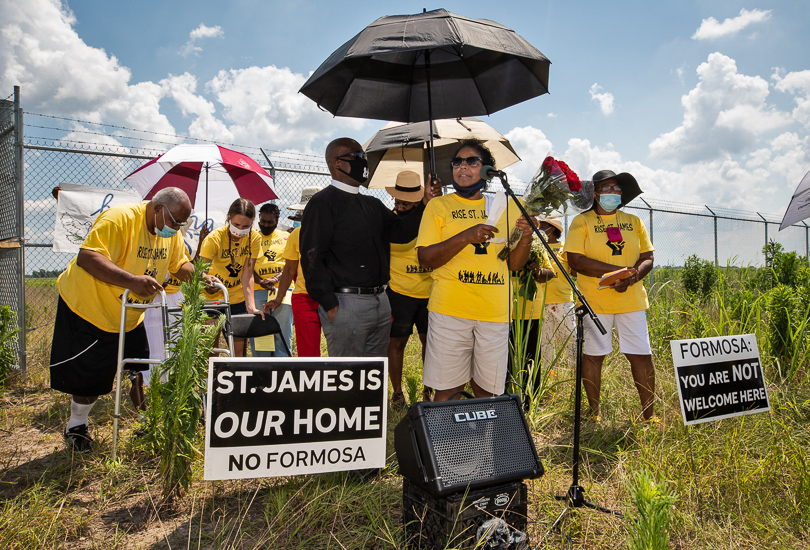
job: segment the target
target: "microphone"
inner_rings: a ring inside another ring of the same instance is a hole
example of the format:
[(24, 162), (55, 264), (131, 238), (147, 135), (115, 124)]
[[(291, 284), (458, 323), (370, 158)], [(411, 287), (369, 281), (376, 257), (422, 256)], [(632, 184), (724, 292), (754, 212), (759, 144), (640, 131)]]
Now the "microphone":
[(481, 179), (490, 180), (496, 177), (503, 179), (505, 176), (504, 172), (497, 170), (492, 166), (488, 165), (484, 165), (480, 170), (480, 175)]

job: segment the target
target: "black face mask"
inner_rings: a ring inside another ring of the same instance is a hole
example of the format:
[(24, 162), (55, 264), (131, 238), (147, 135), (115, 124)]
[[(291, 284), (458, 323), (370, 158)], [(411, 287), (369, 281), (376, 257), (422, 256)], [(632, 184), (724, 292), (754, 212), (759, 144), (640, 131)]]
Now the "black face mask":
[(277, 222), (275, 225), (269, 226), (259, 224), (259, 228), (261, 232), (264, 236), (268, 236), (272, 234), (276, 229), (277, 227)]
[(453, 180), (452, 185), (457, 194), (463, 197), (468, 199), (474, 195), (479, 191), (485, 188), (487, 184), (487, 180), (481, 179), (476, 183), (472, 185), (467, 187), (463, 187), (459, 185)]
[(367, 183), (369, 173), (367, 160), (365, 159), (355, 157), (350, 160), (340, 159), (342, 160), (350, 165), (350, 171), (346, 172), (339, 168), (340, 171), (361, 184)]

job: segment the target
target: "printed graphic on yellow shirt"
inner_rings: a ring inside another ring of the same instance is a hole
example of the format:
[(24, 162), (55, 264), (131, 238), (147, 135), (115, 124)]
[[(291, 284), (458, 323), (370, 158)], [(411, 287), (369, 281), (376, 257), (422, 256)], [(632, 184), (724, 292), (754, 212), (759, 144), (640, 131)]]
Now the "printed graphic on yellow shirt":
[[(228, 225), (216, 229), (208, 235), (203, 243), (200, 256), (212, 260), (208, 273), (221, 280), (223, 284), (228, 290), (228, 299), (231, 304), (244, 302), (241, 278), (245, 262), (250, 258), (258, 258), (261, 252), (260, 243), (260, 231), (251, 231), (249, 235), (237, 240), (230, 237)], [(210, 295), (206, 294), (206, 298), (216, 300), (225, 298), (220, 291)]]
[(284, 260), (282, 256), (289, 237), (289, 233), (280, 230), (276, 230), (268, 236), (261, 235), (261, 253), (257, 258), (254, 270), (257, 275), (262, 278), (269, 278), (281, 272), (284, 266)]

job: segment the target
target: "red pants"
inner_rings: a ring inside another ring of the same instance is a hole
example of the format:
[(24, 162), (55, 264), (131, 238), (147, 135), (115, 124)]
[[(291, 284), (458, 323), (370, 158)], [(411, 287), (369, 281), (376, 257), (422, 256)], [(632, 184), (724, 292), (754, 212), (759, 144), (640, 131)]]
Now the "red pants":
[(321, 326), (318, 311), (319, 304), (310, 298), (308, 294), (302, 293), (294, 293), (291, 298), (294, 325), (296, 337), (297, 352), (299, 357), (320, 357)]

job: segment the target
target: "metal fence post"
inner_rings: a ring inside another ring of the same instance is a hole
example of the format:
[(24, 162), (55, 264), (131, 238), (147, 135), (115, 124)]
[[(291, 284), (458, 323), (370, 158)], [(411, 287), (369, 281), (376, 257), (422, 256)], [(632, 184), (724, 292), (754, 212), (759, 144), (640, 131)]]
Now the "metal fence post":
[(19, 252), (19, 281), (20, 295), (18, 299), (19, 307), (18, 324), (20, 331), (18, 341), (18, 357), (21, 372), (24, 378), (27, 373), (26, 329), (25, 284), (25, 260), (24, 245), (25, 241), (24, 204), (24, 191), (23, 146), (24, 142), (23, 121), (23, 113), (20, 102), (20, 86), (14, 86), (14, 132), (15, 180), (16, 178), (18, 200), (17, 209)]
[(758, 212), (755, 213), (763, 220), (763, 221), (765, 225), (765, 234), (764, 232), (765, 238), (765, 244), (767, 247), (768, 243), (768, 223), (766, 219)]
[[(639, 197), (640, 200), (647, 206), (649, 214), (649, 231), (648, 231), (651, 243), (654, 243), (653, 229), (653, 210), (651, 206), (643, 198)], [(655, 271), (654, 266), (650, 273), (650, 286), (655, 285)]]
[(715, 263), (715, 267), (719, 268), (718, 240), (717, 215), (706, 205), (703, 206), (712, 214), (713, 218), (714, 240)]
[(806, 222), (802, 221), (802, 225), (803, 224), (805, 228), (806, 254), (806, 259), (810, 260), (810, 226), (808, 226)]

